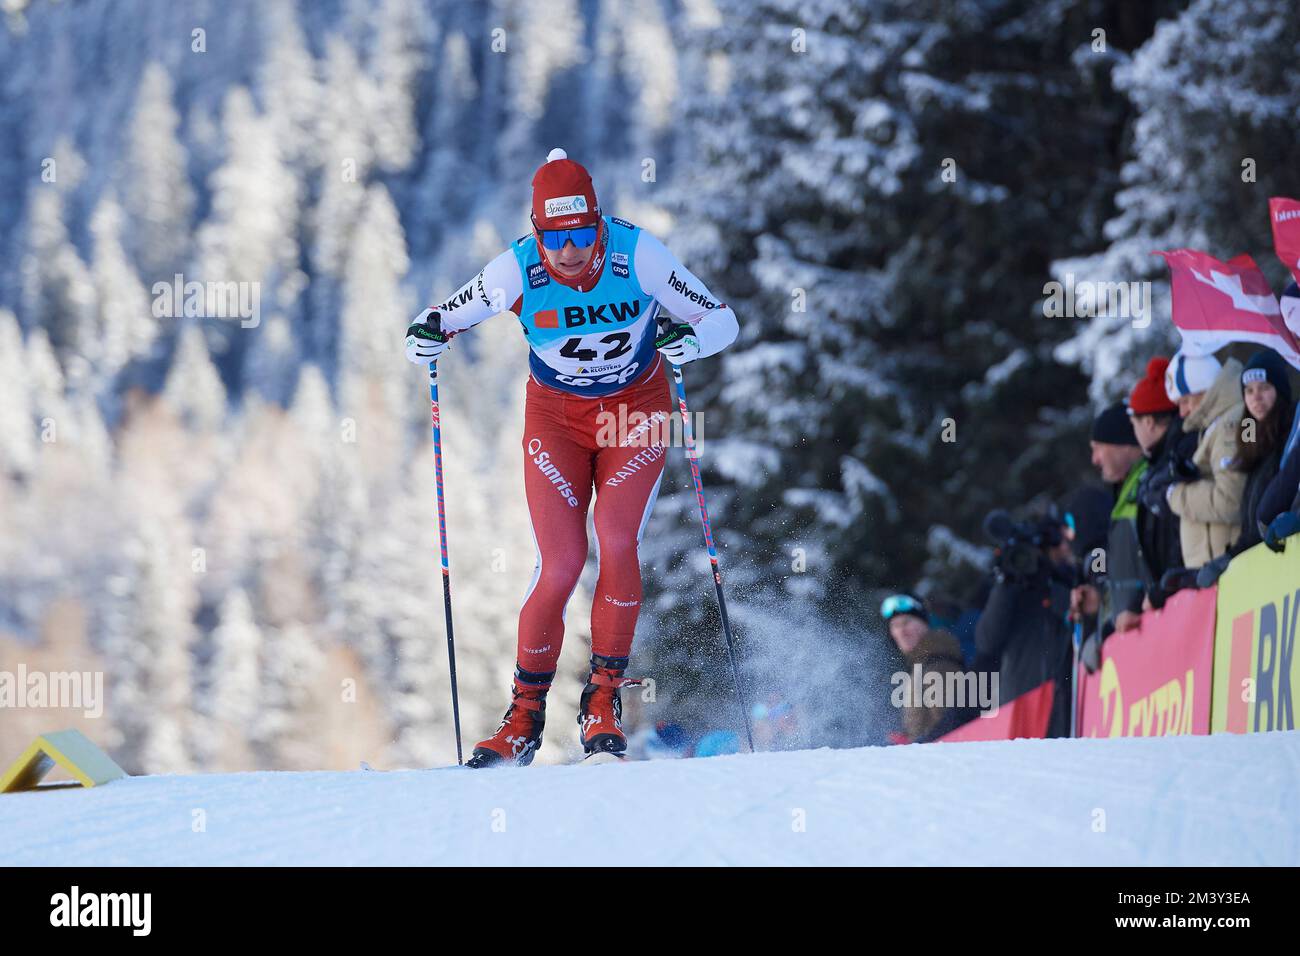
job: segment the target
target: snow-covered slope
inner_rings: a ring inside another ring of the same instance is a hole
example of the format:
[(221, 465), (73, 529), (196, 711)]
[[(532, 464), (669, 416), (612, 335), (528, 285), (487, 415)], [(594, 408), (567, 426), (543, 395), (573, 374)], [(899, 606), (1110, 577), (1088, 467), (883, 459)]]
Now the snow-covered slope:
[(1024, 741), (780, 753), (604, 766), (549, 767), (477, 773), (452, 768), (388, 773), (266, 773), (132, 778), (97, 789), (0, 796), (0, 864), (582, 864), (598, 856), (624, 864), (1294, 864), (1300, 861), (1300, 830), (1293, 801), (1300, 788), (1300, 732), (1203, 738)]

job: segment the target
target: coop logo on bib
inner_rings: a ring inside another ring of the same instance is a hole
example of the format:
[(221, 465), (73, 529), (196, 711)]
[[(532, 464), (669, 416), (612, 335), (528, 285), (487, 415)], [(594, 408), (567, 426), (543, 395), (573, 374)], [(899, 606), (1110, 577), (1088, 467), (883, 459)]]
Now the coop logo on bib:
[(550, 219), (568, 215), (583, 214), (589, 212), (585, 196), (579, 195), (560, 197), (545, 200), (544, 208), (546, 218)]

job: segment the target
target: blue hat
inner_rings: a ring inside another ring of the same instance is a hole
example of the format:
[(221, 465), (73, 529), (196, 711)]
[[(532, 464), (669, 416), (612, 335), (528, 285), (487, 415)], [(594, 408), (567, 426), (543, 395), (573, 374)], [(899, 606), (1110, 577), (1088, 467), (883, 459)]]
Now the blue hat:
[(1282, 403), (1290, 404), (1292, 400), (1292, 391), (1287, 363), (1272, 349), (1264, 349), (1252, 356), (1242, 373), (1241, 382), (1244, 391), (1246, 384), (1257, 381), (1266, 381), (1274, 386)]

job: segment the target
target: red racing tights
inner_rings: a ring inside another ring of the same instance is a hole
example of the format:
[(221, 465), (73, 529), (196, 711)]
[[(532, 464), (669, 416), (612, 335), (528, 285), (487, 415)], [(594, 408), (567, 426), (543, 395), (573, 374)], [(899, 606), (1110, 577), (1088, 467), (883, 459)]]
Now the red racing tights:
[(651, 369), (623, 390), (600, 398), (585, 398), (545, 386), (531, 378), (528, 383), (523, 443), (526, 493), (537, 551), (537, 565), (520, 613), (517, 660), (522, 679), (529, 683), (549, 684), (556, 667), (564, 635), (564, 611), (585, 565), (588, 551), (587, 514), (595, 490), (594, 524), (599, 568), (591, 615), (592, 653), (615, 660), (628, 658), (642, 598), (638, 545), (656, 498), (665, 460), (670, 398), (661, 360), (657, 357)]

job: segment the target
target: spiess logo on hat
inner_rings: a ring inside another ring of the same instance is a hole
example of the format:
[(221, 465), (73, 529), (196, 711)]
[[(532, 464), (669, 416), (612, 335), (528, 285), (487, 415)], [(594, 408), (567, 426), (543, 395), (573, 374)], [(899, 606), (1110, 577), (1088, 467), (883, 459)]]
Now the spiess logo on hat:
[(586, 197), (581, 195), (573, 195), (545, 200), (544, 209), (545, 217), (549, 219), (567, 215), (584, 214), (588, 212)]

